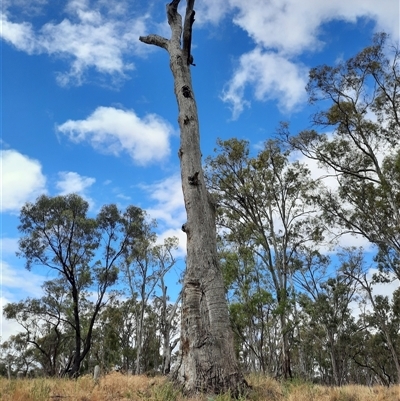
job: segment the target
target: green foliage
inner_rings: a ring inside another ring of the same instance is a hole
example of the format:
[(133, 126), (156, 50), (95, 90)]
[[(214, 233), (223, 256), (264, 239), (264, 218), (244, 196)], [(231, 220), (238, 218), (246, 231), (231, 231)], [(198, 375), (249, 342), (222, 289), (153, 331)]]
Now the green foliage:
[(328, 225), (337, 225), (350, 232), (362, 235), (379, 248), (379, 267), (383, 275), (390, 273), (400, 278), (398, 263), (400, 252), (399, 239), (400, 215), (400, 169), (399, 154), (400, 120), (399, 116), (400, 104), (400, 53), (398, 48), (388, 46), (388, 35), (378, 34), (371, 45), (355, 56), (333, 67), (325, 65), (311, 69), (309, 83), (307, 88), (312, 102), (328, 101), (327, 109), (318, 111), (313, 117), (317, 126), (332, 131), (329, 135), (312, 131), (306, 131), (293, 138), (288, 138), (291, 145), (309, 158), (316, 160), (336, 177), (339, 187), (337, 191), (326, 189), (317, 197)]
[(302, 259), (310, 252), (309, 243), (317, 244), (323, 240), (323, 230), (313, 202), (318, 189), (318, 183), (311, 178), (309, 170), (305, 165), (291, 159), (290, 153), (277, 141), (267, 141), (257, 155), (251, 157), (248, 141), (235, 139), (224, 141), (218, 140), (218, 154), (213, 158), (207, 158), (207, 183), (218, 203), (217, 215), (218, 223), (223, 229), (220, 254), (228, 297), (231, 301), (231, 316), (238, 335), (248, 349), (250, 361), (254, 353), (262, 368), (266, 370), (265, 348), (272, 347), (272, 338), (269, 346), (265, 342), (270, 326), (280, 327), (281, 336), (281, 346), (286, 359), (280, 368), (285, 376), (290, 376), (289, 336), (297, 324), (288, 318), (293, 306), (295, 294), (293, 283), (294, 274), (302, 265)]
[[(276, 378), (291, 377), (295, 379), (280, 383), (271, 380), (268, 389), (257, 386), (266, 376), (252, 377), (258, 388), (242, 399), (279, 399), (300, 394), (313, 400), (323, 395), (313, 381), (338, 386), (348, 382), (389, 385), (400, 381), (400, 288), (394, 291), (392, 298), (375, 294), (375, 286), (389, 284), (400, 277), (400, 114), (400, 55), (398, 49), (388, 50), (386, 34), (379, 34), (371, 45), (352, 58), (332, 66), (319, 66), (311, 70), (308, 90), (311, 102), (320, 106), (313, 118), (314, 128), (290, 138), (287, 124), (283, 123), (279, 132), (287, 141), (268, 140), (255, 151), (246, 140), (218, 140), (215, 156), (207, 158), (206, 179), (219, 227), (218, 251), (234, 336), (236, 354), (245, 371), (266, 373)], [(34, 203), (28, 203), (21, 210), (19, 255), (25, 258), (28, 270), (39, 264), (53, 270), (54, 276), (43, 285), (44, 295), (39, 299), (28, 299), (4, 306), (5, 318), (19, 321), (24, 331), (1, 344), (0, 374), (6, 375), (9, 364), (13, 378), (19, 372), (42, 371), (47, 375), (56, 375), (63, 366), (60, 361), (69, 361), (75, 372), (89, 372), (97, 363), (107, 372), (117, 365), (124, 371), (148, 372), (169, 371), (171, 353), (177, 342), (177, 303), (171, 305), (164, 276), (175, 263), (176, 238), (169, 238), (159, 245), (155, 233), (156, 222), (148, 220), (142, 209), (132, 206), (121, 212), (116, 205), (105, 205), (95, 217), (89, 217), (88, 203), (77, 195), (53, 197), (42, 196)], [(333, 234), (339, 236), (345, 233), (359, 234), (373, 244), (374, 258), (368, 266), (364, 259), (365, 251), (353, 248), (339, 250), (325, 247)], [(165, 384), (138, 390), (127, 390), (124, 397), (173, 401), (183, 395), (171, 385)], [(292, 149), (319, 163), (338, 184), (329, 188), (322, 185), (323, 179), (314, 180), (306, 164), (294, 160), (297, 155)], [(357, 393), (336, 389), (330, 398), (338, 400), (358, 400)], [(122, 282), (127, 298), (122, 299), (113, 286)], [(39, 398), (48, 395), (38, 382), (35, 390)], [(229, 393), (211, 397), (219, 401), (232, 399)], [(361, 306), (357, 319), (352, 310), (357, 303)], [(369, 268), (378, 268), (371, 278)]]
[[(389, 282), (395, 278), (400, 279), (400, 187), (399, 148), (400, 121), (399, 117), (400, 103), (400, 53), (398, 48), (389, 46), (387, 34), (376, 34), (372, 44), (353, 57), (334, 66), (323, 65), (312, 69), (307, 89), (312, 103), (319, 103), (324, 107), (314, 114), (314, 124), (323, 132), (305, 131), (294, 137), (289, 137), (287, 125), (281, 129), (293, 148), (301, 152), (307, 157), (317, 161), (335, 177), (338, 184), (337, 188), (324, 188), (315, 199), (323, 212), (325, 224), (339, 231), (360, 235), (374, 245), (377, 251), (374, 260), (380, 272), (368, 281), (364, 268), (354, 257), (342, 266), (343, 273), (361, 288), (373, 308), (373, 313), (366, 316), (364, 322), (379, 330), (388, 348), (389, 365), (394, 363), (398, 382), (400, 378), (400, 361), (398, 357), (396, 325), (393, 331), (392, 325), (396, 320), (390, 311), (388, 298), (373, 295), (373, 284)], [(392, 373), (386, 375), (381, 372), (394, 370), (385, 363), (379, 368), (364, 355), (359, 359), (353, 357), (360, 366), (370, 368), (381, 377), (382, 382), (390, 381)], [(327, 310), (322, 309), (321, 316), (329, 312), (329, 304), (325, 302)], [(366, 334), (367, 343), (375, 337)], [(330, 292), (334, 298), (337, 291)], [(374, 357), (375, 362), (381, 358)]]
[[(17, 304), (10, 304), (5, 316), (17, 319), (24, 328), (28, 336), (27, 341), (35, 346), (46, 358), (49, 368), (48, 373), (54, 375), (58, 368), (58, 357), (64, 352), (73, 363), (64, 369), (70, 369), (70, 374), (75, 375), (79, 372), (81, 363), (91, 348), (94, 325), (99, 313), (104, 306), (104, 296), (118, 280), (119, 266), (128, 247), (143, 240), (145, 236), (144, 228), (145, 213), (140, 209), (130, 205), (124, 212), (119, 211), (116, 205), (103, 206), (96, 218), (87, 217), (88, 203), (77, 194), (62, 196), (50, 197), (43, 195), (34, 203), (28, 203), (21, 208), (19, 229), (22, 235), (19, 244), (19, 256), (26, 258), (26, 268), (31, 269), (33, 265), (42, 265), (54, 270), (58, 277), (44, 284), (44, 289), (47, 295), (40, 300), (30, 300)], [(89, 292), (97, 294), (97, 300), (89, 300)], [(43, 321), (47, 324), (45, 333), (39, 326)], [(70, 348), (66, 348), (67, 338), (73, 338)]]

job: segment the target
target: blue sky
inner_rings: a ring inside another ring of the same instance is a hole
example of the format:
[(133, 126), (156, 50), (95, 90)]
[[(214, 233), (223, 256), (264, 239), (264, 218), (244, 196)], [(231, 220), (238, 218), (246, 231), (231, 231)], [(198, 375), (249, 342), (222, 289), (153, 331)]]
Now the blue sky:
[[(16, 258), (18, 213), (22, 205), (43, 193), (53, 196), (73, 192), (79, 193), (88, 200), (93, 214), (104, 204), (116, 203), (123, 207), (132, 204), (142, 207), (157, 221), (160, 238), (177, 234), (180, 239), (180, 258), (184, 256), (185, 238), (180, 228), (185, 221), (177, 153), (179, 142), (176, 101), (166, 52), (139, 42), (138, 36), (154, 33), (169, 37), (169, 29), (165, 17), (165, 1), (85, 0), (3, 0), (2, 13), (1, 145), (2, 187), (1, 211), (2, 259), (1, 304), (41, 295), (40, 285), (49, 273), (38, 267), (31, 272), (24, 270), (22, 260)], [(249, 2), (234, 0), (197, 0), (192, 49), (196, 66), (192, 68), (192, 77), (199, 113), (203, 157), (212, 154), (217, 137), (225, 139), (235, 137), (249, 139), (253, 146), (273, 136), (280, 121), (290, 121), (293, 132), (308, 128), (310, 115), (305, 88), (309, 68), (325, 63), (331, 64), (351, 56), (369, 44), (374, 32), (387, 31), (395, 42), (399, 40), (399, 0), (256, 0)], [(15, 325), (2, 319), (1, 336), (5, 340), (15, 329)]]

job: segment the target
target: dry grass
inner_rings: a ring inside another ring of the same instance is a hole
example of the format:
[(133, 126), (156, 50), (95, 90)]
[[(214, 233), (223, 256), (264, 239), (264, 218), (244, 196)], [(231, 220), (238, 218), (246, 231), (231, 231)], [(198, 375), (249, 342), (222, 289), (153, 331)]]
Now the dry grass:
[[(35, 379), (8, 380), (0, 377), (0, 400), (5, 401), (232, 401), (228, 394), (216, 396), (199, 395), (189, 399), (184, 397), (163, 377), (150, 378), (143, 376), (128, 376), (117, 373), (113, 373), (102, 377), (96, 384), (91, 376), (84, 376), (76, 380), (39, 378)], [(268, 377), (254, 375), (247, 378), (253, 389), (247, 395), (242, 397), (239, 401), (251, 400), (256, 401), (400, 401), (400, 386), (394, 386), (389, 388), (380, 386), (370, 387), (352, 385), (339, 388), (322, 386), (301, 382), (288, 382), (280, 383)]]

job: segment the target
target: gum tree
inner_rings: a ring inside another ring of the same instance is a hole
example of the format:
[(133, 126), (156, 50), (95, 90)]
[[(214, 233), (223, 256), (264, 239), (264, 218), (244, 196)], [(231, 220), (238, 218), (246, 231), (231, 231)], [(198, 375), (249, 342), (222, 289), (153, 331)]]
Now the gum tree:
[[(134, 243), (143, 234), (141, 230), (144, 214), (140, 208), (129, 206), (123, 213), (113, 204), (102, 207), (96, 218), (89, 218), (87, 215), (89, 204), (76, 193), (64, 196), (48, 197), (44, 195), (38, 198), (36, 202), (25, 204), (21, 210), (19, 230), (22, 236), (19, 242), (19, 256), (26, 259), (26, 267), (29, 271), (33, 265), (45, 266), (53, 271), (64, 285), (72, 306), (65, 319), (65, 323), (74, 332), (74, 345), (65, 372), (72, 376), (78, 375), (83, 361), (91, 349), (93, 329), (99, 313), (105, 306), (107, 293), (116, 282), (118, 277), (120, 259), (128, 245)], [(94, 301), (89, 301), (89, 293), (93, 294)]]
[(337, 188), (321, 191), (319, 202), (329, 226), (338, 225), (343, 231), (362, 236), (378, 248), (377, 260), (382, 280), (395, 276), (400, 280), (400, 206), (400, 149), (399, 145), (400, 125), (400, 49), (389, 45), (387, 35), (382, 33), (375, 36), (372, 45), (365, 48), (353, 57), (334, 66), (323, 65), (312, 69), (307, 89), (311, 103), (320, 108), (313, 116), (315, 127), (321, 131), (311, 130), (303, 131), (295, 137), (286, 134), (291, 145), (305, 156), (316, 161), (330, 173), (337, 181)]
[(174, 80), (174, 89), (179, 108), (180, 144), (179, 154), (183, 194), (187, 215), (187, 222), (181, 227), (187, 236), (187, 262), (182, 294), (182, 317), (180, 345), (181, 361), (174, 373), (175, 380), (182, 385), (187, 394), (199, 391), (217, 393), (228, 390), (235, 394), (242, 389), (245, 383), (236, 360), (222, 275), (217, 256), (215, 213), (215, 207), (206, 188), (202, 169), (197, 108), (191, 81), (191, 67), (193, 60), (191, 53), (192, 28), (194, 21), (194, 0), (188, 0), (184, 20), (178, 12), (179, 0), (175, 0), (165, 6), (171, 33), (170, 40), (154, 34), (138, 38), (144, 43), (157, 46), (164, 49), (169, 53), (170, 65)]
[[(323, 230), (313, 200), (314, 194), (318, 192), (318, 184), (312, 180), (308, 167), (298, 162), (290, 162), (290, 154), (275, 140), (266, 141), (262, 150), (254, 157), (250, 156), (249, 142), (233, 138), (226, 141), (218, 140), (217, 156), (207, 159), (207, 178), (209, 187), (219, 204), (218, 215), (218, 223), (223, 229), (222, 235), (228, 246), (253, 258), (253, 264), (245, 274), (248, 285), (258, 290), (251, 296), (250, 304), (258, 298), (269, 300), (264, 288), (268, 288), (276, 304), (274, 313), (280, 320), (273, 329), (280, 333), (280, 340), (272, 349), (281, 356), (273, 374), (287, 378), (292, 377), (291, 358), (291, 337), (296, 323), (293, 317), (293, 305), (295, 296), (294, 277), (302, 264), (302, 260), (323, 240)], [(256, 336), (257, 341), (262, 338), (261, 333)]]

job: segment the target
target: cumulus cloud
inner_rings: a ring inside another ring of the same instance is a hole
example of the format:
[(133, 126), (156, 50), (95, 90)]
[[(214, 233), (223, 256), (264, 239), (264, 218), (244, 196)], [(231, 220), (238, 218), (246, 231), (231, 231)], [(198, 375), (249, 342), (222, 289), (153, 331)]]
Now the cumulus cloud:
[[(46, 278), (45, 277), (23, 269), (18, 269), (3, 261), (0, 261), (0, 266), (2, 285), (2, 295), (0, 298), (0, 316), (3, 316), (3, 309), (9, 302), (16, 302), (23, 298), (29, 297), (39, 297), (43, 295), (41, 287)], [(7, 339), (9, 336), (14, 335), (22, 330), (21, 326), (12, 320), (10, 321), (3, 318), (0, 321), (0, 336), (2, 341)]]
[(32, 54), (40, 54), (45, 53), (70, 60), (71, 66), (69, 72), (61, 72), (57, 74), (57, 80), (60, 85), (74, 84), (79, 85), (83, 83), (86, 71), (91, 68), (102, 74), (107, 74), (116, 79), (126, 78), (126, 72), (134, 67), (132, 63), (127, 62), (125, 56), (129, 54), (138, 54), (144, 51), (137, 38), (146, 31), (146, 22), (149, 17), (145, 14), (138, 17), (130, 18), (120, 14), (125, 10), (116, 8), (109, 8), (105, 14), (100, 11), (101, 2), (95, 7), (90, 8), (88, 2), (83, 0), (71, 0), (67, 5), (66, 10), (68, 17), (58, 23), (50, 22), (42, 26), (39, 30), (35, 30), (29, 22), (13, 22), (7, 12), (2, 14), (2, 36), (5, 41), (13, 45), (19, 50)]
[[(317, 51), (324, 47), (320, 34), (325, 23), (338, 20), (354, 23), (361, 18), (374, 21), (377, 31), (382, 30), (389, 32), (395, 39), (399, 39), (399, 3), (393, 0), (339, 0), (335, 1), (307, 0), (255, 0), (248, 2), (237, 0), (204, 0), (197, 5), (198, 11), (195, 19), (201, 25), (208, 23), (217, 24), (226, 17), (232, 18), (233, 22), (247, 33), (254, 43), (256, 50), (243, 55), (237, 61), (238, 65), (227, 85), (223, 98), (228, 103), (232, 105), (233, 112), (236, 117), (241, 113), (246, 105), (246, 94), (242, 87), (251, 86), (256, 90), (252, 92), (257, 100), (264, 101), (271, 98), (279, 99), (281, 110), (291, 110), (301, 102), (303, 97), (299, 95), (298, 88), (304, 84), (304, 68), (296, 63), (295, 57), (306, 51)], [(15, 22), (6, 8), (11, 1), (7, 0), (2, 19), (2, 37), (22, 51), (32, 54), (46, 53), (71, 60), (71, 70), (57, 74), (58, 81), (62, 86), (72, 83), (79, 84), (84, 82), (88, 69), (93, 69), (100, 73), (109, 75), (116, 79), (126, 78), (126, 72), (135, 67), (127, 59), (127, 55), (136, 55), (149, 50), (150, 46), (142, 46), (137, 39), (139, 35), (152, 30), (146, 27), (150, 24), (166, 29), (165, 16), (161, 25), (149, 18), (149, 14), (142, 11), (134, 15), (131, 10), (137, 11), (138, 3), (133, 6), (125, 1), (114, 2), (79, 0), (69, 0), (65, 9), (68, 17), (57, 23), (50, 22), (36, 30), (29, 22)], [(242, 63), (246, 60), (262, 62), (266, 69), (256, 68), (244, 68)], [(253, 77), (254, 69), (263, 83), (260, 90)], [(272, 88), (271, 94), (266, 97), (266, 88)], [(35, 0), (35, 3), (42, 5), (46, 0)], [(286, 84), (288, 77), (292, 86)], [(27, 0), (17, 0), (22, 4)], [(295, 88), (295, 97), (292, 88), (293, 84)]]
[(184, 203), (181, 182), (180, 174), (176, 174), (161, 181), (148, 185), (141, 185), (141, 188), (146, 191), (153, 205), (146, 209), (146, 212), (160, 223), (161, 231), (158, 235), (158, 242), (163, 243), (164, 239), (170, 237), (177, 237), (179, 241), (178, 250), (176, 254), (177, 257), (183, 257), (186, 253), (186, 235), (181, 229), (182, 224), (186, 222), (186, 212), (184, 207)]
[(308, 70), (302, 65), (296, 64), (276, 53), (266, 52), (259, 47), (252, 51), (241, 56), (237, 68), (234, 73), (232, 78), (227, 84), (222, 96), (223, 101), (230, 103), (232, 107), (233, 118), (237, 118), (239, 115), (249, 103), (245, 97), (245, 89), (250, 86), (253, 90), (254, 96), (257, 100), (262, 101), (274, 99), (278, 99), (278, 105), (281, 110), (285, 112), (291, 110), (305, 98), (305, 87), (307, 82)]
[(231, 10), (231, 6), (228, 1), (212, 0), (203, 0), (196, 5), (196, 24), (203, 25), (209, 23), (216, 24)]
[(58, 126), (58, 131), (64, 134), (72, 141), (77, 143), (85, 141), (89, 142), (96, 150), (117, 156), (126, 151), (137, 165), (144, 165), (165, 159), (170, 154), (169, 137), (173, 131), (171, 125), (160, 117), (154, 114), (149, 114), (141, 118), (137, 116), (133, 110), (124, 110), (111, 107), (98, 107), (93, 113), (84, 120), (70, 120)]
[[(254, 88), (253, 94), (257, 100), (263, 101), (271, 99), (278, 99), (282, 111), (291, 110), (301, 103), (305, 95), (305, 68), (297, 63), (295, 58), (306, 51), (319, 51), (324, 45), (320, 36), (324, 23), (336, 20), (354, 23), (362, 17), (375, 22), (376, 31), (383, 30), (391, 34), (395, 40), (399, 39), (399, 3), (392, 0), (384, 0), (378, 3), (374, 0), (343, 0), (331, 1), (309, 0), (255, 0), (250, 3), (237, 0), (219, 1), (206, 0), (204, 5), (205, 17), (212, 23), (216, 23), (228, 15), (233, 17), (233, 22), (247, 33), (256, 46), (254, 50), (241, 56), (221, 98), (232, 106), (233, 116), (237, 117), (249, 103), (244, 88), (249, 86)], [(255, 63), (250, 65), (245, 63)]]
[(22, 327), (14, 320), (6, 320), (3, 316), (3, 308), (11, 301), (5, 297), (4, 296), (0, 296), (0, 313), (2, 317), (0, 320), (0, 342), (3, 342), (8, 340), (10, 336), (15, 335), (22, 331)]
[(90, 177), (82, 176), (75, 172), (58, 172), (59, 179), (56, 183), (56, 187), (59, 191), (59, 195), (65, 195), (74, 193), (78, 194), (88, 202), (90, 209), (92, 209), (95, 203), (93, 199), (88, 195), (87, 190), (96, 182), (95, 178)]
[(177, 174), (150, 185), (141, 184), (141, 188), (145, 190), (149, 195), (149, 198), (153, 201), (154, 205), (146, 210), (152, 218), (154, 218), (173, 228), (181, 227), (186, 220), (186, 213), (184, 207), (184, 203), (180, 176)]
[(82, 176), (75, 172), (60, 172), (59, 174), (60, 180), (56, 183), (56, 187), (60, 190), (59, 195), (66, 195), (71, 193), (84, 194), (87, 188), (94, 184), (95, 180), (94, 178)]
[(13, 267), (8, 263), (4, 261), (1, 261), (2, 283), (3, 292), (8, 298), (15, 299), (15, 291), (21, 291), (24, 295), (22, 296), (41, 296), (42, 292), (41, 286), (46, 278), (45, 276), (39, 275), (25, 269), (17, 268), (19, 269)]
[(318, 37), (323, 24), (330, 21), (339, 20), (355, 23), (359, 18), (365, 18), (375, 21), (377, 31), (383, 30), (392, 34), (394, 38), (398, 38), (399, 32), (399, 3), (392, 0), (383, 0), (378, 3), (374, 0), (339, 0), (333, 1), (305, 0), (301, 1), (293, 0), (255, 0), (250, 3), (237, 0), (205, 0), (197, 6), (201, 15), (195, 18), (202, 18), (202, 22), (218, 23), (224, 18), (232, 16), (233, 22), (247, 32), (257, 45), (278, 50), (288, 54), (300, 53), (306, 50), (317, 50), (322, 44)]
[(25, 22), (19, 23), (14, 23), (8, 20), (5, 14), (1, 14), (1, 23), (2, 27), (1, 34), (2, 38), (7, 42), (11, 43), (19, 50), (27, 52), (29, 54), (33, 54), (36, 48), (36, 44), (34, 38), (34, 34), (33, 29), (31, 24)]
[(186, 249), (187, 237), (185, 233), (179, 228), (171, 229), (173, 228), (164, 231), (158, 235), (157, 239), (157, 243), (162, 244), (163, 244), (165, 239), (168, 238), (173, 237), (177, 237), (179, 242), (178, 244), (178, 248), (174, 255), (176, 257), (183, 258), (186, 254)]
[(3, 212), (12, 212), (20, 210), (24, 203), (35, 200), (40, 195), (46, 192), (46, 178), (42, 172), (42, 167), (39, 161), (30, 158), (14, 150), (1, 150), (0, 155), (2, 186), (2, 195), (0, 209)]

